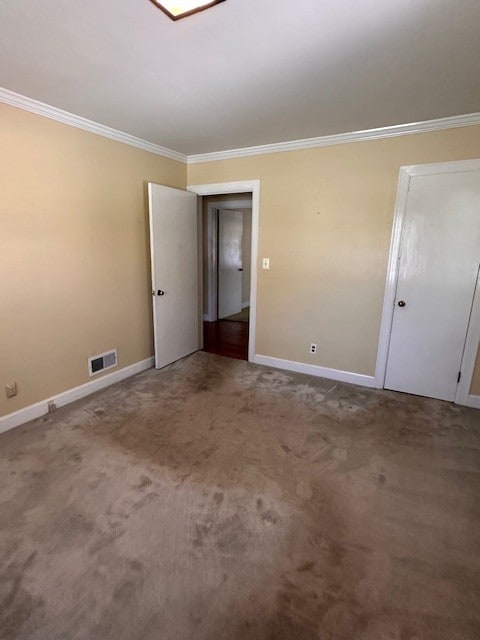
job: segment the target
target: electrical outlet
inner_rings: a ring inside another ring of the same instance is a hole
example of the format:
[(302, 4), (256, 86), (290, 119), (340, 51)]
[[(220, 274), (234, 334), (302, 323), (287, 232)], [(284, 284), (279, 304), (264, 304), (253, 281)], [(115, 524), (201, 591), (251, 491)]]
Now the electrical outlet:
[(13, 383), (5, 385), (5, 389), (6, 397), (9, 398), (13, 397), (17, 395), (17, 384), (18, 383), (14, 382)]
[(55, 400), (49, 400), (47, 404), (48, 409), (48, 413), (52, 413), (56, 411), (57, 407), (54, 401)]
[(313, 343), (310, 344), (310, 348), (309, 350), (311, 354), (316, 354), (317, 350), (317, 344)]

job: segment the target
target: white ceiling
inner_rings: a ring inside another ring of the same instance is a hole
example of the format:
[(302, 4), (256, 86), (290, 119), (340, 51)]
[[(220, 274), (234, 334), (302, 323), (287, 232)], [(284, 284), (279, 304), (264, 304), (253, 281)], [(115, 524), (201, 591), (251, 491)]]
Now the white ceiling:
[(148, 0), (3, 0), (0, 4), (0, 86), (188, 155), (333, 134), (476, 112), (480, 111), (480, 0), (272, 0), (228, 0), (211, 9), (174, 23)]

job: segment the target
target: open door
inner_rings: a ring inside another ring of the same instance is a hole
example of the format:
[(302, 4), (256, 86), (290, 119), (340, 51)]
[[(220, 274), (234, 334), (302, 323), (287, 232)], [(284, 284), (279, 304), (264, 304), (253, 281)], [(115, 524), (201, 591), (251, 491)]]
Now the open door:
[(198, 274), (197, 195), (188, 192), (152, 183), (148, 183), (152, 282), (154, 332), (155, 352), (155, 368), (161, 368), (199, 349), (198, 282)]

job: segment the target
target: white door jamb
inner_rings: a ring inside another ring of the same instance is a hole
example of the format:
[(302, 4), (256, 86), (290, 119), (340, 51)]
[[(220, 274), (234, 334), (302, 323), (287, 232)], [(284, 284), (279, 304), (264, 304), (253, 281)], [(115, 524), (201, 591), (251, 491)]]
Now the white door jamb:
[(474, 371), (477, 353), (480, 341), (480, 267), (479, 270), (472, 306), (461, 366), (461, 378), (457, 387), (455, 400), (455, 404), (466, 405), (470, 406), (469, 394)]
[[(260, 180), (251, 180), (247, 181), (193, 185), (188, 186), (187, 190), (199, 196), (205, 196), (241, 193), (252, 193), (252, 225), (251, 248), (250, 308), (248, 360), (253, 361), (255, 354), (256, 312), (257, 286), (258, 239), (259, 233), (260, 193)], [(228, 208), (232, 206), (232, 202), (228, 202)], [(214, 207), (218, 208), (218, 203), (215, 203)]]

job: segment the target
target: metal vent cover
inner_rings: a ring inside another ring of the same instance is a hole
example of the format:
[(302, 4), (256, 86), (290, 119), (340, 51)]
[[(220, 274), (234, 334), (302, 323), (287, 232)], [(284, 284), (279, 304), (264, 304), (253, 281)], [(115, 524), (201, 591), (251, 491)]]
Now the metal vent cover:
[(114, 349), (88, 358), (88, 364), (89, 376), (92, 376), (100, 372), (117, 366), (117, 351), (118, 350)]

